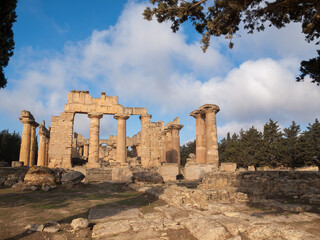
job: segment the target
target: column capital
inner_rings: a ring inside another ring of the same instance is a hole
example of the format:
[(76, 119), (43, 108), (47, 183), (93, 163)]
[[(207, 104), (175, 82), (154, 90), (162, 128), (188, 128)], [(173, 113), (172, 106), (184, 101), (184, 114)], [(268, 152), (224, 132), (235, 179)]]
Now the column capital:
[(90, 119), (95, 118), (101, 119), (103, 116), (103, 114), (99, 113), (88, 113), (88, 116)]
[(19, 121), (20, 119), (21, 123), (26, 124), (30, 124), (30, 125), (34, 123), (34, 120), (30, 118), (24, 117), (19, 117)]
[(147, 118), (151, 119), (152, 115), (150, 114), (146, 114), (144, 115), (140, 115), (139, 119), (141, 120), (142, 119), (149, 119)]
[(205, 113), (209, 113), (211, 112), (218, 113), (220, 110), (219, 106), (218, 106), (214, 104), (206, 104), (202, 106), (198, 109), (201, 111)]
[(205, 117), (205, 113), (203, 111), (196, 109), (198, 110), (195, 110), (189, 114), (191, 116), (197, 119), (198, 118), (204, 118)]
[(131, 115), (123, 114), (117, 114), (113, 116), (115, 117), (114, 118), (117, 120), (122, 119), (127, 120), (130, 116)]

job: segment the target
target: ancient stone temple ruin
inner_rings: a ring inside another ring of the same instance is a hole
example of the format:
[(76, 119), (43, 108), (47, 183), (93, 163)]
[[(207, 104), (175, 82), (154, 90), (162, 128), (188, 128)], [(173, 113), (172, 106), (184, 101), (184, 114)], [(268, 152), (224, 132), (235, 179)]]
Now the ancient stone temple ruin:
[[(196, 119), (196, 157), (190, 160), (182, 171), (180, 165), (180, 130), (184, 127), (179, 122), (179, 117), (166, 124), (162, 121), (151, 122), (152, 115), (148, 113), (146, 108), (124, 107), (118, 103), (118, 96), (109, 96), (102, 92), (100, 98), (93, 98), (88, 91), (72, 91), (68, 94), (68, 100), (62, 113), (58, 116), (51, 116), (51, 127), (47, 129), (44, 122), (40, 126), (29, 111), (23, 110), (20, 120), (23, 124), (23, 130), (20, 159), (27, 166), (35, 165), (36, 129), (39, 125), (39, 150), (37, 165), (55, 168), (72, 168), (78, 166), (82, 166), (88, 169), (115, 168), (123, 168), (127, 167), (157, 169), (161, 175), (169, 175), (166, 179), (174, 179), (177, 175), (182, 174), (191, 179), (197, 179), (206, 172), (219, 168), (216, 118), (216, 114), (219, 110), (219, 106), (212, 104), (206, 104), (189, 114)], [(111, 135), (106, 139), (100, 139), (100, 120), (105, 115), (113, 115), (117, 123), (117, 129), (116, 136)], [(90, 131), (88, 139), (73, 131), (75, 114), (86, 114), (90, 120)], [(126, 121), (133, 115), (139, 115), (142, 130), (130, 138), (126, 136)], [(128, 148), (132, 149), (128, 157)]]

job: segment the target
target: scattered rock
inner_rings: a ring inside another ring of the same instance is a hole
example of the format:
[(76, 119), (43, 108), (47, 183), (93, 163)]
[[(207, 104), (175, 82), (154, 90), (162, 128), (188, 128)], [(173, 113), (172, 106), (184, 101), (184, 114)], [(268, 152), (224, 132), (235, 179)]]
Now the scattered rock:
[(92, 237), (95, 238), (105, 237), (114, 235), (125, 232), (130, 230), (130, 225), (128, 220), (120, 220), (122, 221), (98, 223), (94, 226), (92, 232)]
[(30, 231), (36, 232), (36, 231), (40, 232), (43, 231), (44, 227), (44, 225), (42, 224), (31, 224), (33, 225), (28, 225), (23, 229)]
[(140, 182), (157, 183), (163, 183), (163, 178), (159, 173), (148, 171), (144, 171), (146, 172), (134, 172), (132, 177), (132, 181), (135, 182)]
[(54, 233), (58, 232), (60, 229), (54, 226), (49, 226), (51, 227), (45, 227), (43, 230), (43, 232)]
[(71, 223), (71, 227), (75, 230), (87, 228), (89, 225), (89, 221), (87, 219), (81, 218), (76, 218), (78, 219), (74, 219)]
[(53, 170), (47, 167), (37, 166), (32, 166), (34, 167), (30, 168), (26, 175), (23, 181), (29, 185), (37, 186), (41, 187), (45, 185), (46, 186), (54, 186), (56, 185), (55, 178), (55, 174)]
[(61, 180), (61, 184), (69, 184), (74, 185), (80, 183), (85, 177), (85, 175), (80, 172), (76, 171), (72, 171), (68, 172), (62, 173)]

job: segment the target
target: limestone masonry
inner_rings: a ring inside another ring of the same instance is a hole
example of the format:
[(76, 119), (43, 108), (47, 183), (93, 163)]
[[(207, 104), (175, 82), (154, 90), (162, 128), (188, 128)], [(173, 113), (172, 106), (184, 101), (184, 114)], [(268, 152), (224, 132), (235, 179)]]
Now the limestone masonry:
[[(39, 151), (37, 165), (55, 168), (71, 168), (81, 165), (88, 169), (92, 168), (115, 167), (121, 168), (128, 167), (156, 168), (171, 180), (175, 179), (176, 175), (184, 172), (180, 170), (180, 130), (184, 127), (179, 122), (179, 117), (166, 124), (162, 121), (151, 122), (152, 115), (148, 113), (146, 108), (124, 107), (118, 103), (118, 96), (109, 96), (102, 92), (100, 98), (93, 98), (88, 91), (80, 91), (72, 90), (68, 95), (68, 99), (63, 112), (58, 116), (51, 116), (51, 126), (47, 129), (44, 122), (40, 126), (29, 111), (23, 110), (20, 119), (23, 124), (23, 130), (21, 147), (20, 160), (26, 166), (35, 166), (36, 128), (39, 126)], [(216, 117), (219, 107), (213, 104), (206, 104), (189, 114), (196, 118), (196, 154), (195, 161), (188, 163), (186, 171), (191, 176), (195, 170), (199, 179), (206, 172), (219, 167), (217, 134)], [(113, 115), (117, 123), (117, 136), (110, 135), (108, 139), (100, 139), (100, 120), (105, 115)], [(89, 139), (73, 131), (75, 114), (86, 114), (90, 120), (90, 130)], [(126, 136), (126, 122), (132, 115), (139, 115), (142, 130), (131, 138)], [(132, 150), (129, 158), (127, 154), (128, 146)]]

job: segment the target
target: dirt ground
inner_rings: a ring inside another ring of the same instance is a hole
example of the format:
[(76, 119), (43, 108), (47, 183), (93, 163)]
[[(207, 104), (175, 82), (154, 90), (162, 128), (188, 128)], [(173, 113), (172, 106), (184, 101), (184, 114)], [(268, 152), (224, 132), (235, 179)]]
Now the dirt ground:
[[(154, 213), (155, 209), (166, 207), (167, 203), (143, 192), (138, 192), (133, 190), (125, 184), (121, 184), (105, 182), (103, 183), (93, 183), (76, 185), (70, 189), (66, 188), (58, 188), (48, 192), (40, 191), (19, 192), (17, 189), (0, 187), (0, 240), (15, 240), (26, 239), (31, 240), (50, 239), (55, 240), (92, 239), (92, 228), (95, 223), (92, 220), (89, 228), (73, 231), (70, 224), (74, 218), (88, 218), (89, 211), (93, 209), (124, 209), (138, 209), (145, 217), (149, 213)], [(296, 220), (292, 222), (284, 222), (285, 225), (289, 225), (294, 228), (304, 230), (314, 236), (320, 236), (320, 220), (303, 222), (303, 219), (296, 221), (300, 216), (305, 216), (297, 213), (275, 211), (269, 208), (264, 208), (256, 206), (250, 206), (244, 210), (248, 217), (258, 220), (268, 218), (273, 219), (290, 217)], [(164, 237), (158, 239), (179, 240), (197, 240), (186, 227), (181, 229), (169, 229), (161, 233)], [(56, 233), (40, 232), (26, 231), (25, 226), (33, 224), (42, 224), (46, 226), (53, 221), (60, 223), (60, 231)], [(129, 239), (130, 234), (137, 234), (131, 231), (116, 239)], [(244, 233), (240, 238), (244, 240), (248, 239)], [(179, 214), (184, 214), (188, 215), (187, 211), (180, 211)], [(173, 218), (183, 218), (184, 216), (176, 216), (172, 215)], [(150, 236), (154, 235), (151, 228)], [(143, 237), (139, 239), (149, 239)], [(238, 214), (242, 215), (241, 210)], [(139, 234), (147, 234), (147, 232)]]
[[(56, 240), (63, 239), (91, 239), (91, 231), (90, 227), (86, 229), (73, 232), (70, 224), (73, 219), (78, 218), (87, 218), (91, 208), (103, 206), (137, 208), (143, 213), (152, 212), (154, 207), (164, 205), (165, 202), (147, 194), (134, 191), (124, 184), (108, 183), (93, 183), (89, 184), (82, 184), (75, 186), (71, 189), (62, 188), (53, 190), (48, 192), (40, 191), (20, 192), (11, 188), (0, 188), (0, 240), (30, 239), (34, 240), (43, 239), (52, 239)], [(24, 229), (27, 225), (36, 224), (47, 224), (51, 221), (57, 221), (63, 230), (57, 233), (35, 232), (31, 232)], [(169, 231), (166, 236), (172, 239), (196, 239), (186, 230), (179, 230), (175, 231)]]

